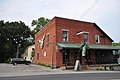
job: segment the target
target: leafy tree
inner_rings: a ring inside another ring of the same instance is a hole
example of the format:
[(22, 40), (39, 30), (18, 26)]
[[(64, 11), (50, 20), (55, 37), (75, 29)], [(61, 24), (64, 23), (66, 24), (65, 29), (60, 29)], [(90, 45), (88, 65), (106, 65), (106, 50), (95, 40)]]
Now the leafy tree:
[(34, 35), (46, 25), (50, 20), (47, 18), (41, 17), (36, 20), (33, 20), (32, 22), (32, 26), (36, 26), (32, 32), (33, 32), (33, 36)]
[(113, 46), (120, 46), (120, 42), (118, 43), (112, 43)]
[[(5, 43), (7, 41), (7, 39), (5, 39), (5, 35), (7, 34), (4, 32), (4, 28), (6, 28), (4, 27), (4, 21), (3, 20), (0, 21), (0, 58), (1, 59), (0, 62), (6, 58), (4, 56), (6, 56), (6, 54), (4, 52), (5, 52), (5, 50), (4, 47), (6, 47), (6, 44), (3, 44), (3, 41)], [(3, 54), (4, 53), (4, 54)]]
[(0, 22), (0, 62), (4, 62), (11, 57), (17, 57), (16, 54), (17, 51), (19, 54), (18, 56), (22, 56), (21, 55), (24, 51), (24, 49), (28, 46), (32, 44), (28, 41), (31, 34), (32, 34), (29, 27), (24, 24), (25, 23), (21, 21), (17, 22), (18, 21), (14, 22), (7, 22), (5, 23), (2, 19)]

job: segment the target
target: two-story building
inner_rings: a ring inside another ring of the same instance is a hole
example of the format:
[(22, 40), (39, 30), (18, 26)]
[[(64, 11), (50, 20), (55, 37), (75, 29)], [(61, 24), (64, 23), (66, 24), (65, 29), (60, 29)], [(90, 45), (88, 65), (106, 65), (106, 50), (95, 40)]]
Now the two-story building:
[(117, 47), (113, 47), (112, 44), (113, 40), (96, 24), (91, 22), (87, 22), (70, 19), (62, 18), (58, 17), (54, 17), (46, 26), (35, 35), (35, 52), (34, 63), (39, 63), (56, 67), (59, 67), (64, 66), (67, 62), (67, 65), (75, 65), (75, 61), (78, 59), (79, 60), (81, 65), (90, 64), (106, 64), (117, 63), (117, 56), (113, 54), (113, 50), (116, 51), (119, 49)]
[(34, 53), (35, 45), (30, 45), (32, 46), (28, 46), (25, 50), (24, 54), (22, 56), (24, 60), (25, 58), (25, 60), (33, 62), (33, 58), (32, 53)]

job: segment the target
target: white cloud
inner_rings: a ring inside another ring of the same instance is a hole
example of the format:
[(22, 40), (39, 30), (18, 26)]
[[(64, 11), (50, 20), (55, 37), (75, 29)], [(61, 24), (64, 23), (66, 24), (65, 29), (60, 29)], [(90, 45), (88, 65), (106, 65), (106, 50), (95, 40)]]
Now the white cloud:
[[(120, 11), (119, 12), (120, 6), (120, 1), (118, 0), (100, 0), (98, 4), (82, 19), (81, 19), (81, 15), (87, 8), (91, 6), (91, 4), (96, 0), (1, 0), (0, 7), (0, 19), (7, 20), (11, 21), (20, 20), (24, 21), (27, 25), (30, 25), (33, 19), (37, 19), (37, 18), (42, 16), (50, 19), (54, 17), (54, 16), (58, 16), (63, 17), (77, 19), (79, 20), (90, 21), (97, 23), (102, 29), (106, 31), (106, 33), (110, 34), (115, 41), (120, 41), (119, 33), (120, 27), (119, 29), (120, 23), (119, 24), (120, 19), (120, 15), (119, 17)], [(109, 29), (109, 27), (114, 28), (114, 31)], [(115, 26), (117, 27), (114, 27)]]

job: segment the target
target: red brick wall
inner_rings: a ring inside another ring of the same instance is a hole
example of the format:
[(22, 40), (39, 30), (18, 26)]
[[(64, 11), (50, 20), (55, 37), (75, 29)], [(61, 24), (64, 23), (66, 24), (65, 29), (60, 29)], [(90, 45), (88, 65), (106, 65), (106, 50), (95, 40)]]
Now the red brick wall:
[[(45, 26), (42, 30), (35, 35), (35, 54), (34, 61), (35, 63), (39, 63), (48, 65), (52, 65), (52, 55), (54, 51), (54, 65), (56, 65), (56, 51), (55, 47), (56, 41), (56, 33), (55, 20), (53, 19), (49, 24)], [(43, 36), (45, 36), (43, 49), (40, 48), (40, 43), (37, 41), (40, 40)], [(47, 40), (46, 36), (49, 32), (49, 38), (50, 42), (49, 47), (46, 46), (47, 42)], [(37, 60), (37, 53), (39, 53), (39, 60)], [(46, 51), (46, 56), (44, 56), (44, 54)]]
[[(97, 27), (97, 25), (93, 25), (94, 28), (93, 29), (94, 29), (93, 37), (95, 37), (96, 34), (100, 36), (100, 44), (112, 45), (112, 41)], [(101, 36), (103, 36), (102, 38)], [(106, 39), (105, 39), (106, 36)], [(94, 39), (95, 40), (95, 39)], [(94, 41), (95, 42), (95, 41)], [(95, 44), (95, 43), (94, 44)]]
[[(70, 31), (68, 32), (69, 36), (69, 42), (72, 43), (80, 43), (84, 41), (84, 35), (83, 34), (77, 35), (79, 36), (75, 35), (78, 34), (76, 33), (82, 31), (89, 32), (88, 36), (89, 34), (89, 43), (94, 44), (96, 44), (95, 40), (95, 36), (96, 34), (100, 36), (106, 36), (106, 43), (107, 45), (111, 45), (111, 41), (98, 27), (93, 23), (83, 22), (71, 20), (59, 18), (56, 18), (56, 27), (57, 33), (55, 34), (57, 34), (56, 38), (57, 42), (62, 42), (62, 29), (66, 29)], [(103, 39), (100, 37), (101, 41), (100, 39), (100, 44), (104, 44), (105, 43)]]

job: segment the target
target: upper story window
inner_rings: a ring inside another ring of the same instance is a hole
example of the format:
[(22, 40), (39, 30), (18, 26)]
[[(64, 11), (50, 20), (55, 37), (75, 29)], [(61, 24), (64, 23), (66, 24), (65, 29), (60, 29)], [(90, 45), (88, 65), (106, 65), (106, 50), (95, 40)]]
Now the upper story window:
[(100, 43), (100, 36), (99, 35), (95, 35), (95, 41), (96, 43)]
[(46, 37), (47, 41), (47, 42), (46, 46), (49, 47), (49, 32)]
[(62, 30), (62, 40), (66, 42), (68, 41), (68, 30)]
[(47, 34), (46, 38), (47, 36), (47, 43), (49, 43), (49, 34)]
[(85, 43), (89, 43), (89, 39), (88, 32), (84, 32), (84, 41)]
[(37, 53), (37, 60), (39, 60), (39, 53)]

